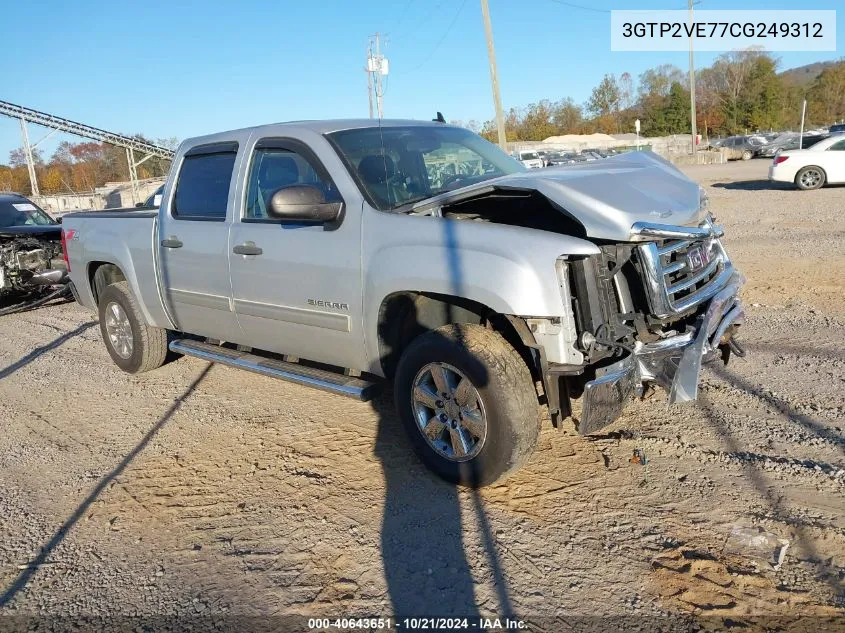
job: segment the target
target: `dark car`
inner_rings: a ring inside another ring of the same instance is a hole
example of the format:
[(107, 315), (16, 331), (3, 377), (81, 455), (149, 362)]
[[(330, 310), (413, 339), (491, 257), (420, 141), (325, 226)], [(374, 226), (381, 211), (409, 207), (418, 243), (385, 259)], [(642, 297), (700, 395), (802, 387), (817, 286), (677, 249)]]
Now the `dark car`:
[(828, 136), (822, 134), (804, 135), (803, 140), (799, 134), (790, 134), (788, 135), (782, 135), (761, 149), (759, 155), (765, 157), (772, 157), (780, 151), (784, 151), (796, 149), (806, 149), (814, 145)]
[(761, 154), (764, 148), (769, 145), (751, 136), (732, 136), (712, 142), (711, 146), (719, 149), (724, 148), (736, 153), (738, 158), (744, 160), (748, 160)]
[(835, 124), (830, 126), (829, 130), (829, 134), (845, 133), (845, 123), (841, 123), (839, 124)]
[(34, 203), (22, 195), (0, 192), (0, 297), (34, 293), (65, 282), (67, 278), (66, 267), (61, 250), (61, 225)]

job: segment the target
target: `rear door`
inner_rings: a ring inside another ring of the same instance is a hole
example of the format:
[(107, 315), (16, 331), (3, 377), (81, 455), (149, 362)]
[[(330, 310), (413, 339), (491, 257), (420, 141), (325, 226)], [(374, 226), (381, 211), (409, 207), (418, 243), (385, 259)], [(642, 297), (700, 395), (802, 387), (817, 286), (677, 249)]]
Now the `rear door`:
[(166, 300), (179, 328), (186, 332), (227, 341), (236, 341), (240, 332), (231, 302), (231, 289), (228, 266), (228, 236), (230, 225), (231, 193), (234, 189), (238, 144), (234, 142), (221, 142), (193, 147), (183, 157), (176, 183), (165, 212), (160, 214), (159, 247), (163, 288)]
[(841, 139), (835, 142), (825, 150), (825, 157), (823, 166), (827, 175), (827, 181), (830, 183), (845, 183), (845, 135)]
[[(245, 343), (253, 347), (344, 367), (361, 367), (365, 357), (363, 346), (360, 234), (361, 211), (360, 198), (353, 207), (344, 200), (326, 168), (305, 143), (293, 138), (257, 138), (249, 154), (242, 194), (238, 195), (239, 216), (232, 224), (229, 253), (234, 305)], [(268, 201), (274, 191), (290, 185), (306, 185), (320, 188), (326, 200), (347, 203), (340, 221), (331, 226), (274, 219), (267, 214)]]

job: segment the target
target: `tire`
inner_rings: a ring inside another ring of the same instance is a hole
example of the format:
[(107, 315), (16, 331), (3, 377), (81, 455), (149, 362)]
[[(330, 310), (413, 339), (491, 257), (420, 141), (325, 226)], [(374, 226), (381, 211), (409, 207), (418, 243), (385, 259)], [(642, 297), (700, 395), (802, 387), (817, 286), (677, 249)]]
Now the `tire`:
[[(539, 436), (540, 418), (538, 398), (529, 369), (517, 351), (498, 333), (476, 325), (447, 325), (417, 337), (404, 352), (398, 364), (394, 386), (395, 404), (414, 450), (425, 465), (446, 481), (474, 488), (489, 485), (519, 468), (534, 451)], [(435, 380), (440, 368), (445, 369), (452, 383), (452, 398), (444, 397)], [(422, 392), (428, 400), (433, 392), (437, 399), (430, 408), (417, 399)], [(428, 440), (423, 432), (424, 426), (436, 439)], [(483, 427), (483, 433), (473, 433)], [(460, 435), (465, 441), (455, 440)]]
[(141, 373), (160, 367), (164, 362), (168, 352), (167, 337), (167, 330), (151, 326), (146, 323), (127, 281), (122, 281), (108, 285), (99, 297), (99, 317), (101, 333), (108, 352), (115, 363), (124, 371), (131, 374)]
[(813, 190), (821, 188), (824, 184), (826, 180), (826, 175), (823, 169), (816, 166), (811, 165), (803, 168), (798, 171), (795, 178), (795, 183), (798, 188), (802, 190)]
[(741, 159), (744, 161), (750, 160), (753, 156), (753, 155), (752, 151), (748, 150), (744, 150), (742, 154)]

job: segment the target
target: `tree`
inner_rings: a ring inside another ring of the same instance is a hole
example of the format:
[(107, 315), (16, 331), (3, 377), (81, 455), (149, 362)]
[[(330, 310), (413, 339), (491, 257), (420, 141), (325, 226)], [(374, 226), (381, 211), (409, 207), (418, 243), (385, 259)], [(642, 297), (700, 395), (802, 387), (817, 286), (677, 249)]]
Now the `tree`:
[[(18, 149), (11, 150), (9, 156), (9, 163), (11, 167), (27, 166), (26, 154), (23, 148), (16, 148)], [(32, 157), (34, 165), (43, 165), (44, 161), (41, 152), (38, 148), (31, 148)]]
[(647, 70), (639, 76), (639, 85), (638, 90), (640, 98), (651, 96), (668, 97), (670, 92), (671, 86), (675, 83), (683, 83), (684, 75), (682, 71), (674, 65), (668, 64), (663, 64), (651, 69)]
[(552, 121), (556, 129), (555, 135), (574, 133), (577, 132), (583, 121), (583, 115), (582, 108), (578, 105), (569, 97), (555, 103), (552, 108)]
[(41, 188), (46, 193), (55, 193), (61, 190), (63, 180), (61, 171), (56, 167), (49, 167), (39, 176), (39, 183)]
[(808, 102), (808, 111), (813, 122), (821, 124), (828, 124), (845, 119), (845, 59), (825, 69), (814, 81), (807, 94)]
[(593, 90), (587, 104), (587, 110), (597, 117), (605, 117), (609, 115), (614, 115), (618, 112), (620, 104), (620, 92), (614, 74), (606, 74), (598, 85)]

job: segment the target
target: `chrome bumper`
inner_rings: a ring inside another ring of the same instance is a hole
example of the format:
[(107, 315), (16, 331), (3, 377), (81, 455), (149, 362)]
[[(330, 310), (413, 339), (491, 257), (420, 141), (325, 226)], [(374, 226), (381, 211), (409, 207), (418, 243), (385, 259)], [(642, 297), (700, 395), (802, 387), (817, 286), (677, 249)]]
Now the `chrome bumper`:
[(697, 398), (698, 382), (702, 364), (716, 359), (718, 346), (726, 343), (733, 334), (733, 329), (744, 322), (744, 312), (737, 294), (744, 280), (739, 273), (734, 272), (722, 289), (713, 296), (697, 323), (686, 332), (647, 344), (637, 343), (632, 353), (623, 359), (596, 372), (596, 378), (585, 385), (582, 414), (578, 427), (579, 434), (588, 434), (607, 426), (619, 416), (628, 401), (645, 383), (654, 382), (669, 391), (669, 403), (693, 401)]

